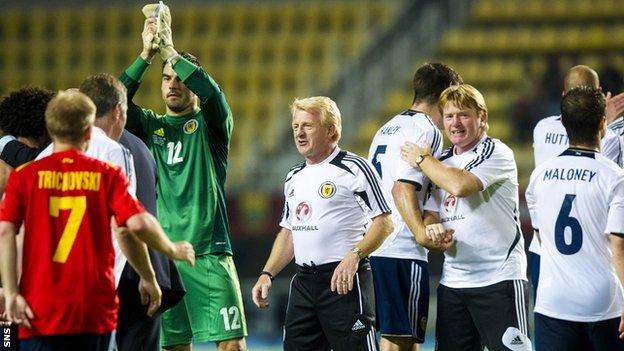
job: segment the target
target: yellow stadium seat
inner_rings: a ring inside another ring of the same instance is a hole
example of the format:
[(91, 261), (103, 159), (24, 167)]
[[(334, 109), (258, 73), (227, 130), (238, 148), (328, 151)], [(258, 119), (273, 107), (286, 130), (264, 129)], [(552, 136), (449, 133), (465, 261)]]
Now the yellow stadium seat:
[(498, 12), (497, 1), (493, 0), (480, 0), (482, 1), (477, 1), (474, 5), (472, 9), (471, 17), (477, 21), (482, 21), (487, 22), (492, 20), (498, 18)]
[(522, 15), (518, 16), (522, 19), (536, 21), (544, 17), (543, 1), (539, 0), (529, 0), (521, 4), (523, 5), (519, 7), (522, 11)]
[(608, 47), (609, 37), (613, 37), (607, 31), (604, 25), (592, 25), (583, 33), (583, 37), (586, 38), (583, 42), (583, 47), (587, 49), (600, 49)]
[[(367, 33), (380, 33), (382, 25), (389, 24), (398, 2), (336, 0), (331, 2), (238, 2), (234, 4), (218, 2), (192, 4), (169, 4), (172, 13), (175, 48), (196, 53), (205, 68), (223, 88), (236, 116), (236, 126), (232, 152), (234, 164), (245, 165), (240, 159), (251, 157), (258, 145), (269, 152), (278, 152), (282, 134), (290, 127), (288, 105), (295, 96), (305, 96), (330, 87), (337, 76), (338, 70), (348, 58), (357, 55), (366, 45)], [(54, 89), (76, 86), (90, 73), (107, 72), (117, 75), (134, 60), (141, 50), (140, 36), (145, 18), (136, 7), (126, 5), (66, 6), (52, 7), (42, 2), (26, 11), (19, 9), (6, 9), (0, 15), (0, 43), (11, 48), (0, 53), (0, 66), (2, 89), (26, 83), (47, 85)], [(147, 73), (135, 101), (144, 106), (163, 113), (160, 95), (160, 59), (156, 58), (152, 67)], [(267, 125), (276, 124), (277, 128), (257, 128), (257, 121)], [(254, 139), (263, 140), (257, 145), (253, 144)]]
[(609, 29), (608, 44), (607, 44), (609, 48), (623, 50), (624, 48), (624, 25), (620, 24), (615, 26), (614, 26)]

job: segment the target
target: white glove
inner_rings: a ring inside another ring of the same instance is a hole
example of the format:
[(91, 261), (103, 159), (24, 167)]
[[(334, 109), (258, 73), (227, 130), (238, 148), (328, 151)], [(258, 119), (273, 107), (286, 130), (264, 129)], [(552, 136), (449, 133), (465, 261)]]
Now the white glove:
[(162, 1), (157, 4), (148, 4), (143, 7), (142, 12), (146, 18), (153, 17), (157, 19), (157, 34), (154, 38), (152, 44), (152, 48), (156, 49), (163, 45), (162, 41), (165, 40), (164, 46), (173, 46), (171, 38), (171, 14), (168, 6), (164, 5)]
[(158, 33), (159, 41), (159, 53), (164, 62), (166, 61), (179, 54), (177, 52), (174, 48), (171, 36), (172, 34), (170, 27), (167, 24), (163, 23)]

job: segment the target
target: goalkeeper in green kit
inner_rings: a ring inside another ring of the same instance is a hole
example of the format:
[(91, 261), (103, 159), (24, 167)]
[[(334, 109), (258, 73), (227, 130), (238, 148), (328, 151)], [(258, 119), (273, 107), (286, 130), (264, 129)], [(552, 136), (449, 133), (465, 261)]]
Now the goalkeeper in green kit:
[[(142, 33), (143, 49), (140, 55), (122, 75), (121, 79), (128, 91), (127, 129), (144, 140), (155, 157), (159, 176), (157, 191), (158, 219), (172, 240), (186, 240), (193, 244), (197, 256), (195, 267), (183, 264), (177, 265), (188, 293), (179, 304), (163, 313), (161, 345), (167, 350), (190, 350), (192, 342), (215, 341), (219, 350), (244, 350), (247, 330), (239, 281), (232, 257), (224, 189), (230, 140), (233, 127), (232, 114), (222, 90), (202, 68), (195, 56), (175, 51), (171, 37), (169, 8), (161, 3), (144, 7), (143, 11), (147, 18)], [(143, 109), (131, 102), (139, 87), (142, 77), (157, 52), (163, 60), (161, 90), (166, 106), (166, 115), (159, 115), (148, 109)]]

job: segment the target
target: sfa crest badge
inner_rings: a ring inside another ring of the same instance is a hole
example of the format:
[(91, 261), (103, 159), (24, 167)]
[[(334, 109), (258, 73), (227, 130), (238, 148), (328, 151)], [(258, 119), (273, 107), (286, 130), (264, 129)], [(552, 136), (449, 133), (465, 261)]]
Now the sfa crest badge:
[(186, 134), (191, 134), (195, 132), (197, 130), (198, 126), (198, 121), (195, 119), (191, 119), (184, 124), (183, 129)]
[(327, 199), (332, 197), (336, 192), (336, 187), (334, 183), (330, 181), (327, 181), (322, 183), (319, 189), (319, 194), (322, 198)]

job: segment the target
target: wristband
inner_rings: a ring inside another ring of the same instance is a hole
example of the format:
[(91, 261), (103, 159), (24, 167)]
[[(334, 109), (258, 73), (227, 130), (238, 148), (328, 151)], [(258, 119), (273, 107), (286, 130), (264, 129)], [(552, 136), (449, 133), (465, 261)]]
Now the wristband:
[(260, 277), (262, 275), (267, 275), (270, 279), (272, 281), (274, 280), (274, 276), (269, 272), (267, 271), (263, 271), (260, 273)]
[(358, 258), (360, 261), (363, 257), (363, 255), (361, 249), (356, 246), (351, 249), (350, 252), (355, 254)]

